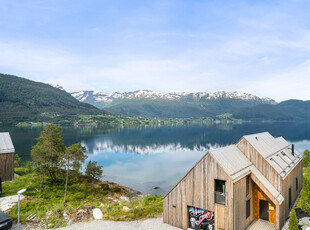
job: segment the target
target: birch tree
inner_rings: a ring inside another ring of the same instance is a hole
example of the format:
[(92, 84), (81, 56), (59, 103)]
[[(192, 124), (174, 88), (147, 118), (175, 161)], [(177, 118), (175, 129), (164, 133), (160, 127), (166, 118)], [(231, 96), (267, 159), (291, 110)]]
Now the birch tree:
[(69, 173), (70, 167), (75, 171), (79, 171), (80, 168), (82, 163), (85, 161), (86, 157), (85, 153), (84, 155), (85, 149), (85, 147), (84, 147), (79, 143), (75, 144), (74, 144), (69, 147), (67, 147), (64, 155), (63, 156), (63, 161), (66, 166), (66, 177), (65, 188), (64, 203), (66, 203), (67, 196), (67, 192)]

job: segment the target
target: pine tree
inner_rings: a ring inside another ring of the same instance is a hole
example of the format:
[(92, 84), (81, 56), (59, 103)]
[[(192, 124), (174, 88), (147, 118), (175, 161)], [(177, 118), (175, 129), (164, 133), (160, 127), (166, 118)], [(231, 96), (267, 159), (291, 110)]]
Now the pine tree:
[(300, 229), (298, 227), (298, 220), (296, 214), (295, 209), (292, 209), (291, 214), (289, 220), (289, 230), (296, 230)]
[(53, 183), (56, 181), (56, 174), (60, 167), (61, 158), (65, 150), (65, 146), (61, 134), (61, 127), (53, 124), (48, 124), (37, 139), (37, 144), (32, 147), (31, 154), (32, 159), (36, 168), (36, 171), (42, 173), (42, 182), (44, 179), (44, 175), (49, 175)]
[(88, 165), (87, 165), (85, 173), (88, 177), (88, 178), (92, 180), (93, 184), (93, 190), (95, 194), (95, 182), (96, 178), (98, 180), (102, 177), (103, 169), (102, 171), (102, 166), (97, 166), (97, 161), (89, 161)]
[(74, 144), (67, 148), (66, 149), (65, 153), (63, 156), (63, 162), (66, 166), (66, 179), (65, 188), (64, 203), (66, 202), (67, 192), (68, 180), (69, 174), (69, 170), (71, 166), (75, 171), (79, 171), (80, 168), (82, 163), (85, 161), (86, 157), (85, 153), (84, 155), (85, 148), (79, 143), (75, 144)]

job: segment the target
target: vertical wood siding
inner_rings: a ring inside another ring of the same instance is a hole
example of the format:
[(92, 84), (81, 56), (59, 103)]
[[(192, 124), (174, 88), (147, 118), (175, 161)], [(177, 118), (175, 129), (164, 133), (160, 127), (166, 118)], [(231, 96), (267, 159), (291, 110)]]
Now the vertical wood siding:
[[(286, 219), (286, 217), (288, 217), (290, 211), (298, 196), (302, 188), (303, 178), (303, 167), (302, 162), (301, 160), (290, 173), (283, 181), (282, 189), (281, 194), (282, 194), (284, 198), (283, 207), (284, 212), (281, 217), (282, 218)], [(292, 205), (290, 208), (289, 205), (289, 189), (291, 186), (291, 193)], [(296, 190), (296, 178), (298, 178), (298, 190)]]
[(281, 191), (282, 181), (281, 177), (273, 167), (261, 156), (251, 144), (247, 142), (245, 138), (241, 138), (241, 139), (236, 145), (254, 165), (266, 178), (267, 180), (271, 182), (275, 188), (279, 191)]
[[(163, 217), (164, 223), (166, 223), (180, 228), (187, 229), (189, 225), (189, 221), (188, 206), (192, 206), (214, 212), (215, 220), (215, 230), (225, 229), (226, 230), (233, 229), (233, 184), (230, 178), (210, 154), (206, 154), (203, 159), (194, 166), (190, 171), (175, 187), (164, 199), (163, 203), (164, 207)], [(214, 203), (214, 179), (226, 180), (227, 206), (218, 205)]]
[(14, 176), (14, 153), (6, 153), (4, 154), (0, 154), (0, 178), (3, 180), (1, 181), (12, 180)]

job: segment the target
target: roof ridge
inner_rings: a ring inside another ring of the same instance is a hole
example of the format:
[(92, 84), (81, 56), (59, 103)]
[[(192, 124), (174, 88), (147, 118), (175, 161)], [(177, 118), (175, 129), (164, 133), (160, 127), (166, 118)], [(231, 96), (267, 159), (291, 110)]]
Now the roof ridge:
[(209, 152), (217, 151), (222, 150), (233, 146), (237, 147), (236, 146), (235, 144), (230, 144), (232, 145), (229, 145), (217, 148), (213, 149), (209, 149)]

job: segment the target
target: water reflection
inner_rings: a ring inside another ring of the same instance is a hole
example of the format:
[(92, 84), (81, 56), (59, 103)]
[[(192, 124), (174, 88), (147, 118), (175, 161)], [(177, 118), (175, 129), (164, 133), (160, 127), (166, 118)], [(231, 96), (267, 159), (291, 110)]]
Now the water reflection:
[[(236, 142), (244, 135), (259, 132), (269, 131), (273, 136), (282, 136), (287, 140), (295, 144), (297, 150), (303, 152), (305, 148), (310, 148), (310, 123), (282, 123), (263, 123), (227, 124), (219, 124), (207, 126), (201, 126), (197, 125), (191, 126), (165, 127), (150, 127), (131, 129), (82, 128), (67, 127), (63, 127), (63, 137), (66, 145), (68, 146), (74, 143), (81, 142), (86, 147), (87, 161), (91, 160), (95, 160), (104, 167), (105, 180), (113, 181), (136, 189), (146, 193), (164, 194), (170, 190), (203, 155), (211, 148), (215, 148), (228, 145)], [(31, 146), (35, 144), (37, 138), (43, 128), (0, 127), (0, 132), (10, 132), (17, 153), (22, 156), (24, 161), (30, 160), (30, 154)], [(153, 190), (156, 186), (161, 188), (158, 190)]]

